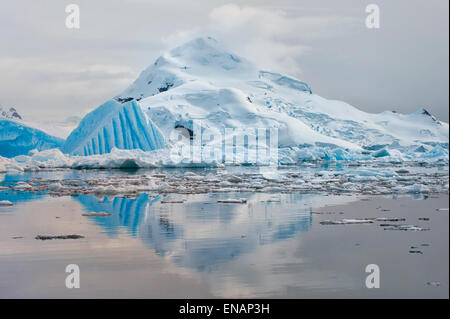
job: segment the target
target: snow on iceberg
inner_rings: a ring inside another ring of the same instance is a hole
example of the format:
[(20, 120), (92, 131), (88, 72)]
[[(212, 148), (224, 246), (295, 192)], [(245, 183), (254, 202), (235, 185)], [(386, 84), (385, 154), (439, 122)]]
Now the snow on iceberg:
[[(424, 150), (429, 149), (429, 143), (448, 144), (448, 124), (439, 121), (423, 109), (408, 115), (388, 111), (377, 114), (366, 113), (344, 102), (328, 100), (314, 94), (307, 83), (282, 74), (261, 70), (249, 60), (229, 53), (218, 45), (216, 40), (209, 38), (197, 38), (166, 53), (142, 73), (130, 87), (116, 97), (120, 100), (137, 99), (143, 111), (161, 130), (168, 140), (174, 127), (181, 126), (192, 130), (192, 121), (202, 121), (202, 127), (222, 131), (226, 128), (277, 128), (279, 132), (279, 148), (299, 148), (297, 160), (359, 160), (376, 158), (382, 160), (404, 160), (418, 157), (417, 149)], [(445, 159), (445, 152), (435, 152), (424, 156)]]
[(83, 155), (83, 156), (109, 153), (114, 147), (122, 149), (139, 149), (145, 151), (150, 151), (164, 147), (164, 138), (159, 129), (142, 111), (138, 104), (134, 101), (127, 102), (123, 104), (111, 99), (87, 115), (70, 135), (62, 148), (63, 152), (73, 155)]
[[(194, 163), (184, 156), (177, 162), (169, 154), (180, 145), (193, 143), (192, 154), (207, 148), (221, 152), (227, 130), (248, 130), (236, 134), (249, 140), (258, 140), (257, 130), (277, 130), (279, 164), (293, 164), (303, 161), (366, 161), (371, 160), (380, 162), (417, 160), (431, 162), (441, 160), (448, 163), (448, 124), (439, 121), (423, 108), (409, 115), (388, 111), (377, 114), (366, 113), (344, 102), (328, 100), (312, 93), (308, 84), (292, 77), (269, 71), (264, 71), (248, 60), (226, 51), (212, 38), (199, 38), (188, 42), (164, 54), (145, 70), (140, 75), (128, 88), (87, 115), (67, 139), (61, 148), (66, 158), (52, 161), (51, 168), (59, 161), (63, 167), (90, 168), (108, 167), (201, 166), (228, 164), (226, 159), (231, 153), (224, 147), (224, 154), (211, 162), (201, 161)], [(45, 166), (42, 161), (23, 156), (15, 158), (21, 167)], [(188, 139), (180, 143), (178, 135), (173, 133), (181, 130), (189, 132)], [(220, 141), (210, 138), (205, 132), (217, 132), (223, 137)], [(249, 164), (240, 157), (234, 164)], [(195, 132), (195, 122), (200, 129)]]

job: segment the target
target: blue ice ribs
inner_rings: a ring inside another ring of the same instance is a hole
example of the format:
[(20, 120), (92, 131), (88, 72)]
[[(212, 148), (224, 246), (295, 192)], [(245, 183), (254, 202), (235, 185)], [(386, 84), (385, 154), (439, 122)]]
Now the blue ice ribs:
[(84, 156), (109, 153), (115, 147), (121, 149), (139, 149), (145, 151), (149, 151), (165, 147), (164, 137), (159, 129), (142, 111), (139, 105), (134, 100), (123, 104), (113, 100), (109, 100), (86, 116), (79, 125), (70, 135), (67, 139), (62, 149), (65, 153)]

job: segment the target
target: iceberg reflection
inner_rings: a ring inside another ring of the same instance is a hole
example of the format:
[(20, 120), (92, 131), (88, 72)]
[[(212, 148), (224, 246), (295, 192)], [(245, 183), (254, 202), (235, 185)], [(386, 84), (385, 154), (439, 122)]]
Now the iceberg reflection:
[(244, 254), (251, 253), (261, 246), (292, 238), (310, 229), (312, 220), (311, 207), (314, 201), (314, 195), (285, 194), (279, 202), (268, 201), (270, 194), (247, 194), (247, 204), (225, 204), (217, 203), (218, 199), (243, 196), (243, 194), (206, 194), (185, 196), (185, 203), (164, 203), (159, 196), (151, 197), (145, 193), (136, 198), (106, 197), (102, 200), (92, 196), (80, 196), (76, 198), (87, 212), (105, 212), (113, 214), (107, 217), (86, 217), (103, 227), (108, 235), (115, 236), (122, 232), (139, 238), (148, 247), (161, 256), (168, 258), (177, 265), (203, 271), (209, 271), (219, 264), (228, 262)]

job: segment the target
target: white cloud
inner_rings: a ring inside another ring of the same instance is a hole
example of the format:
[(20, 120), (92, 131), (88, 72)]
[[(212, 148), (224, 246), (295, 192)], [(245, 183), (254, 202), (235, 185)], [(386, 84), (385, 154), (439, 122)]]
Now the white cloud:
[(254, 61), (263, 68), (271, 69), (298, 76), (302, 73), (297, 59), (312, 48), (307, 44), (311, 39), (324, 38), (335, 36), (344, 29), (349, 30), (355, 21), (351, 18), (331, 16), (291, 16), (285, 10), (262, 7), (241, 6), (234, 4), (227, 4), (214, 8), (209, 14), (209, 23), (205, 26), (177, 32), (166, 38), (165, 42), (170, 46), (184, 42), (188, 38), (207, 35), (215, 37), (222, 43), (233, 51)]

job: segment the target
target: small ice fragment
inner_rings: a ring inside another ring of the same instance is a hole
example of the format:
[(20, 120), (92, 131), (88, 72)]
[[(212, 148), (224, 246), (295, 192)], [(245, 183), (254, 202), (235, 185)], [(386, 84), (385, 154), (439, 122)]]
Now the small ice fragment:
[(2, 200), (4, 201), (0, 201), (0, 207), (5, 206), (11, 206), (15, 205), (11, 202), (6, 200)]
[(368, 219), (341, 219), (343, 220), (338, 220), (334, 221), (328, 220), (321, 221), (320, 224), (325, 225), (333, 225), (352, 224), (358, 224), (373, 223), (373, 221)]
[(387, 221), (394, 222), (399, 221), (403, 221), (407, 220), (405, 218), (393, 217), (379, 217), (374, 219), (376, 220), (374, 221)]
[(77, 239), (84, 238), (84, 236), (75, 234), (71, 234), (69, 235), (37, 235), (35, 238), (35, 239), (40, 240), (45, 240), (62, 239)]
[(269, 198), (266, 202), (281, 202), (281, 198), (279, 197), (273, 197)]
[(104, 217), (109, 216), (112, 214), (110, 213), (83, 213), (82, 216), (91, 216)]
[[(427, 231), (431, 229), (427, 228), (424, 228), (413, 225), (382, 225), (387, 227), (383, 229), (386, 230), (395, 230), (412, 231)], [(382, 226), (381, 224), (380, 226)]]
[(59, 191), (63, 189), (64, 187), (58, 182), (56, 182), (52, 184), (48, 187), (49, 189), (49, 190), (53, 191), (57, 192), (55, 191)]
[(198, 176), (198, 175), (192, 172), (188, 171), (184, 173), (184, 176)]
[(163, 200), (162, 199), (161, 204), (180, 204), (184, 203), (184, 200)]
[(238, 203), (243, 204), (247, 203), (247, 199), (226, 199), (224, 200), (217, 200), (217, 203)]
[(26, 190), (32, 188), (32, 186), (27, 183), (23, 182), (18, 182), (14, 187), (15, 190)]
[(435, 210), (437, 211), (449, 211), (449, 208), (439, 208), (437, 209)]
[(427, 285), (432, 286), (436, 286), (436, 287), (440, 286), (440, 282), (432, 281), (431, 282), (427, 282)]
[(233, 175), (232, 175), (228, 177), (227, 180), (228, 181), (232, 183), (239, 183), (243, 181), (243, 179), (237, 176)]

